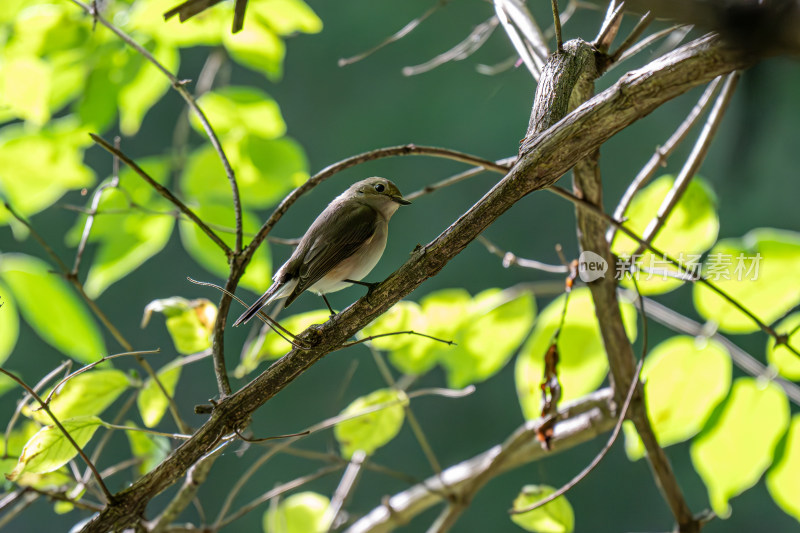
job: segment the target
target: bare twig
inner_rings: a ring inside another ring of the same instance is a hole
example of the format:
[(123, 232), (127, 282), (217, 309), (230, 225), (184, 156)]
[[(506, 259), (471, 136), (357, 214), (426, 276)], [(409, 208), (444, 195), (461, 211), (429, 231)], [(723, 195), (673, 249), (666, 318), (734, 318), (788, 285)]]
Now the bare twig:
[[(103, 192), (107, 189), (119, 187), (119, 158), (114, 156), (112, 165), (113, 171), (111, 180), (103, 183), (96, 190), (93, 196), (91, 205), (77, 249), (74, 264), (71, 273), (74, 276), (78, 276), (79, 268), (84, 251), (89, 238)], [(114, 147), (119, 150), (121, 137), (117, 136), (114, 139)]]
[(476, 239), (483, 244), (490, 253), (502, 258), (502, 263), (504, 268), (514, 265), (530, 269), (538, 270), (550, 273), (566, 273), (570, 270), (564, 265), (554, 265), (545, 263), (530, 259), (521, 258), (509, 251), (504, 251), (499, 248), (486, 237), (482, 235)]
[(90, 132), (90, 137), (98, 144), (117, 158), (122, 161), (152, 187), (162, 196), (173, 204), (185, 215), (190, 219), (229, 257), (233, 254), (233, 250), (210, 228), (198, 217), (196, 213), (173, 194), (171, 190), (165, 187), (159, 183), (146, 172), (134, 161), (122, 152), (97, 135)]
[(327, 531), (333, 531), (337, 526), (337, 519), (343, 507), (356, 485), (362, 471), (362, 468), (367, 457), (365, 452), (361, 450), (357, 450), (353, 454), (348, 465), (343, 474), (339, 484), (336, 489), (330, 503), (323, 516), (322, 523), (327, 525)]
[(551, 7), (553, 16), (554, 24), (554, 29), (556, 41), (556, 51), (559, 53), (563, 52), (563, 43), (561, 25), (560, 17), (559, 15), (558, 0), (551, 0)]
[(424, 21), (439, 9), (445, 6), (450, 0), (439, 0), (420, 16), (412, 20), (395, 33), (385, 39), (377, 45), (357, 55), (346, 58), (342, 58), (338, 60), (338, 66), (343, 67), (362, 60), (388, 45), (398, 41), (405, 37), (418, 27)]
[[(713, 138), (717, 131), (734, 92), (740, 76), (739, 72), (733, 72), (727, 76), (723, 87), (691, 152), (676, 178), (672, 188), (662, 202), (654, 218), (644, 231), (643, 240), (647, 242), (652, 242), (688, 187), (692, 179), (704, 160)], [(642, 249), (641, 245), (633, 255), (641, 254)]]
[(488, 169), (481, 166), (475, 167), (454, 175), (435, 183), (428, 185), (417, 191), (405, 195), (405, 199), (412, 200), (434, 192), (441, 189), (455, 184), (479, 174), (488, 170), (492, 170), (499, 173), (504, 174), (510, 169), (517, 157), (514, 156), (495, 161), (498, 166), (496, 169)]
[(402, 69), (403, 76), (414, 76), (434, 69), (447, 62), (464, 60), (469, 57), (481, 47), (488, 39), (492, 34), (498, 25), (498, 21), (496, 17), (491, 17), (484, 22), (476, 26), (470, 34), (465, 39), (449, 50), (437, 56), (422, 64), (411, 66), (407, 66)]
[(642, 16), (633, 29), (628, 35), (615, 52), (610, 55), (609, 61), (613, 63), (619, 60), (620, 56), (634, 45), (635, 42), (649, 26), (655, 18), (649, 11)]
[[(666, 164), (666, 160), (685, 138), (711, 104), (720, 88), (722, 77), (715, 79), (708, 85), (698, 101), (675, 131), (662, 146), (656, 148), (654, 153), (627, 188), (614, 212), (613, 217), (618, 220), (623, 220), (624, 215), (634, 196), (652, 177), (658, 169)], [(617, 230), (615, 226), (610, 226), (606, 236), (608, 242), (612, 242)]]
[(79, 0), (70, 0), (76, 5), (92, 16), (94, 20), (110, 30), (152, 64), (168, 78), (172, 86), (181, 96), (196, 115), (221, 161), (232, 190), (236, 224), (236, 242), (234, 250), (237, 254), (242, 248), (242, 211), (238, 188), (234, 172), (218, 138), (212, 126), (192, 95), (185, 86), (187, 81), (180, 80), (155, 58), (152, 54), (123, 31), (107, 20), (95, 9)]

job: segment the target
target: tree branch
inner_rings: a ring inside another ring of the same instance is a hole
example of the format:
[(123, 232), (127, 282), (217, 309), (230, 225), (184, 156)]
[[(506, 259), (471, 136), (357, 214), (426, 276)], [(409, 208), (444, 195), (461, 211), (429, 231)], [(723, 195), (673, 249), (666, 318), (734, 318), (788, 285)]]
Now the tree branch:
[[(367, 295), (321, 326), (313, 326), (299, 336), (311, 349), (293, 350), (236, 393), (222, 400), (204, 425), (157, 467), (118, 494), (114, 504), (108, 506), (82, 529), (86, 532), (104, 532), (116, 528), (121, 529), (135, 522), (151, 499), (182, 476), (190, 466), (211, 450), (225, 434), (238, 427), (257, 409), (328, 353), (336, 350), (354, 334), (438, 272), (492, 223), (520, 199), (529, 193), (552, 185), (571, 167), (615, 134), (667, 101), (720, 75), (748, 66), (752, 62), (735, 51), (722, 47), (716, 36), (705, 36), (682, 46), (641, 69), (627, 73), (619, 81), (578, 108), (541, 135), (525, 140), (518, 163), (489, 192), (432, 242), (413, 251), (410, 258), (404, 265)], [(259, 233), (262, 241), (277, 220), (302, 192), (312, 187), (312, 183), (296, 190), (276, 210)], [(358, 164), (358, 156), (347, 165)]]

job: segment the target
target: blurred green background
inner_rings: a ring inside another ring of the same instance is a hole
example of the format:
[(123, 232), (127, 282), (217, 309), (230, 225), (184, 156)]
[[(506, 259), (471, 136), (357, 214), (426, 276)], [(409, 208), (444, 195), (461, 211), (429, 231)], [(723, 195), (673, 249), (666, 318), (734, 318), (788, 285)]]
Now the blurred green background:
[[(231, 83), (259, 87), (277, 100), (291, 136), (305, 148), (311, 173), (350, 155), (382, 146), (409, 143), (443, 146), (493, 159), (514, 155), (526, 128), (535, 85), (524, 67), (487, 77), (476, 72), (477, 63), (496, 64), (514, 53), (501, 29), (474, 56), (410, 78), (402, 75), (403, 66), (421, 64), (465, 38), (472, 28), (494, 14), (490, 3), (474, 0), (452, 1), (408, 37), (351, 66), (339, 68), (336, 60), (367, 50), (429, 8), (434, 1), (308, 1), (325, 25), (321, 33), (288, 38), (284, 77), (276, 82), (231, 63)], [(720, 238), (739, 237), (756, 226), (800, 230), (796, 204), (800, 196), (797, 171), (800, 69), (795, 61), (773, 58), (746, 71), (700, 174), (711, 183), (719, 200)], [(465, 399), (421, 398), (411, 404), (442, 465), (452, 465), (503, 441), (522, 421), (510, 365)], [(568, 495), (576, 514), (576, 531), (608, 532), (669, 530), (673, 522), (644, 461), (629, 463), (619, 442), (603, 463)], [(359, 347), (330, 354), (255, 414), (252, 429), (257, 436), (291, 433), (338, 412), (353, 399), (384, 385), (367, 349)], [(185, 277), (222, 282), (187, 257), (175, 232), (167, 248), (121, 283), (111, 286), (97, 302), (138, 348), (162, 347), (164, 362), (172, 358), (172, 341), (158, 318), (141, 332), (139, 322), (144, 306), (152, 300), (172, 296), (218, 298), (214, 291), (189, 284)], [(562, 245), (568, 258), (576, 255), (573, 208), (567, 202), (540, 191), (522, 200), (485, 233), (491, 240), (521, 256), (557, 264), (555, 245)], [(498, 178), (487, 173), (418, 200), (393, 218), (388, 249), (369, 279), (379, 281), (400, 266), (416, 244), (429, 242), (486, 192)], [(497, 478), (482, 490), (453, 531), (475, 532), (520, 530), (507, 518), (506, 509), (523, 484), (542, 483), (559, 486), (581, 470), (604, 444), (605, 437)], [(373, 174), (388, 177), (406, 194), (466, 168), (458, 163), (414, 156), (377, 161), (340, 173), (299, 201), (275, 227), (274, 236), (298, 237), (330, 199), (356, 180)], [(637, 170), (672, 132), (703, 88), (672, 101), (603, 145), (601, 160), (606, 208), (611, 211)], [(516, 268), (506, 269), (478, 243), (474, 243), (408, 298), (415, 300), (436, 289), (462, 286), (474, 294), (484, 289), (534, 281), (560, 281), (560, 277)], [(733, 500), (731, 520), (714, 520), (705, 531), (797, 531), (797, 522), (779, 510), (761, 484)], [(172, 91), (145, 118), (142, 133), (122, 140), (123, 151), (135, 158), (167, 152), (184, 102)], [(191, 425), (200, 426), (205, 417), (192, 414), (192, 408), (217, 394), (210, 359), (185, 368), (176, 400)], [(31, 382), (62, 359), (24, 324), (20, 341), (8, 364)], [(397, 438), (377, 452), (374, 460), (423, 479), (432, 473), (407, 425)], [(229, 488), (251, 462), (228, 449), (199, 493), (212, 517)], [(281, 456), (267, 463), (240, 497), (240, 503), (318, 466), (302, 459)], [(707, 508), (707, 492), (689, 461), (688, 443), (666, 449), (693, 510)], [(366, 471), (347, 510), (362, 514), (380, 503), (380, 497), (406, 488), (402, 482)], [(75, 253), (64, 244), (65, 229), (73, 225), (76, 213), (56, 207), (32, 217), (32, 222), (64, 259)], [(9, 526), (12, 531), (65, 531), (77, 520), (78, 512), (55, 518), (46, 502), (40, 501)], [(581, 9), (565, 27), (565, 38), (593, 39), (603, 13)], [(185, 50), (178, 77), (196, 79), (209, 49)], [(43, 256), (32, 238), (18, 243), (5, 227), (0, 232), (0, 250)], [(662, 302), (695, 318), (689, 287), (662, 296)], [(226, 337), (228, 367), (234, 368), (247, 331), (231, 330)], [(99, 148), (90, 148), (85, 156), (100, 177), (110, 174), (111, 158)], [(598, 81), (598, 91), (614, 82), (624, 71), (645, 63), (655, 46)], [(229, 527), (228, 531), (260, 531), (262, 512), (253, 512)], [(765, 340), (761, 334), (736, 337), (741, 347), (761, 357)], [(344, 308), (363, 294), (358, 286), (330, 296), (333, 307)], [(302, 446), (337, 451), (330, 431), (311, 436)], [(400, 530), (423, 531), (435, 518), (438, 508), (421, 516)], [(321, 300), (306, 294), (292, 306), (292, 313), (319, 308)], [(308, 488), (331, 495), (339, 479), (331, 475)], [(665, 172), (677, 172), (691, 145), (689, 141), (673, 156)], [(443, 386), (443, 375), (438, 368), (420, 379), (418, 386)], [(550, 3), (536, 0), (530, 7), (540, 21), (547, 21)], [(124, 435), (111, 439), (118, 459), (129, 453)], [(289, 248), (271, 244), (275, 266), (288, 257)], [(651, 326), (651, 346), (670, 334), (665, 328)], [(16, 393), (0, 398), (2, 413), (11, 412)], [(152, 501), (151, 514), (167, 501), (174, 487)], [(74, 192), (59, 203), (81, 205), (86, 201)], [(124, 474), (111, 482), (112, 489), (121, 489), (127, 481)], [(540, 311), (552, 296), (536, 296)], [(191, 506), (186, 513), (188, 521), (198, 519)], [(623, 31), (632, 27), (634, 18), (626, 17)], [(103, 465), (113, 464), (115, 457), (108, 453)], [(203, 140), (194, 133), (191, 142), (198, 146)], [(248, 301), (257, 295), (238, 291)]]

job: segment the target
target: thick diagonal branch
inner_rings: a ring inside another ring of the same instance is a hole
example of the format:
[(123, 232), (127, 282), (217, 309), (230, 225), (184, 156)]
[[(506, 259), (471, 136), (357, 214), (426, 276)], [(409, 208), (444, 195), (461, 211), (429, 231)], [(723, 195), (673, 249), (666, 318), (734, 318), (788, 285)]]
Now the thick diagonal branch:
[(102, 532), (131, 525), (142, 515), (149, 500), (180, 478), (188, 468), (212, 449), (222, 437), (242, 424), (252, 413), (325, 355), (336, 350), (350, 337), (438, 272), (492, 223), (525, 195), (553, 184), (569, 169), (616, 133), (671, 99), (722, 74), (748, 66), (749, 61), (736, 52), (723, 48), (714, 36), (706, 36), (677, 49), (641, 69), (627, 73), (615, 84), (578, 108), (541, 135), (525, 142), (520, 159), (507, 175), (461, 217), (426, 246), (415, 249), (405, 264), (369, 294), (323, 325), (310, 328), (300, 336), (311, 346), (311, 350), (293, 350), (239, 391), (221, 401), (210, 418), (200, 429), (157, 467), (117, 495), (114, 504), (108, 506), (83, 528), (84, 532)]

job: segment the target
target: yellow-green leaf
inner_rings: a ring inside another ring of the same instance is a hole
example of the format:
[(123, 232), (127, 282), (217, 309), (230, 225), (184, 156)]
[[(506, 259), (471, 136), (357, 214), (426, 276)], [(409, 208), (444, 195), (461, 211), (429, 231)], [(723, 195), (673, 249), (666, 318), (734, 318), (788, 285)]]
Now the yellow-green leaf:
[[(690, 269), (699, 265), (701, 254), (710, 248), (718, 238), (719, 220), (716, 211), (716, 199), (709, 185), (699, 177), (695, 176), (652, 242), (653, 246), (677, 260)], [(662, 202), (674, 185), (674, 177), (665, 174), (637, 193), (624, 215), (626, 227), (641, 236), (656, 214)], [(660, 274), (638, 272), (637, 279), (639, 290), (644, 294), (658, 294), (670, 291), (681, 285), (682, 281)], [(673, 266), (662, 257), (658, 257), (646, 250), (635, 261), (639, 267), (659, 271), (678, 272), (677, 268)], [(628, 257), (638, 249), (640, 244), (621, 232), (617, 232), (612, 247), (613, 252), (619, 256)], [(622, 281), (627, 285), (632, 286), (632, 281)]]
[(496, 289), (490, 289), (475, 296), (470, 306), (469, 317), (455, 337), (456, 346), (443, 352), (440, 357), (440, 362), (447, 372), (449, 387), (460, 388), (473, 383), (486, 380), (503, 368), (530, 331), (535, 315), (535, 301), (529, 292), (518, 293)]
[[(78, 453), (76, 449), (63, 434), (59, 428), (53, 425), (48, 425), (39, 430), (24, 446), (17, 465), (11, 473), (5, 476), (11, 481), (15, 481), (24, 473), (45, 473), (54, 471), (66, 463)], [(79, 447), (85, 446), (89, 441), (102, 422), (97, 416), (87, 416), (61, 421), (62, 425)]]
[(800, 415), (794, 415), (786, 439), (783, 445), (783, 452), (776, 460), (766, 477), (766, 485), (774, 501), (788, 514), (800, 521)]
[[(584, 287), (573, 290), (570, 296), (566, 318), (558, 343), (559, 354), (558, 375), (562, 388), (562, 402), (576, 399), (596, 389), (604, 379), (609, 368), (590, 291)], [(565, 298), (561, 296), (549, 304), (538, 317), (533, 333), (523, 347), (517, 359), (515, 373), (517, 392), (524, 416), (528, 419), (539, 418), (541, 409), (541, 384), (544, 368), (544, 357), (560, 324)], [(632, 342), (636, 337), (636, 311), (631, 303), (621, 299), (620, 309), (627, 334)]]
[[(263, 326), (258, 335), (244, 346), (241, 356), (241, 362), (234, 371), (234, 377), (241, 378), (254, 370), (263, 361), (279, 358), (284, 355), (292, 348), (291, 344), (284, 339), (268, 326)], [(298, 334), (313, 324), (322, 324), (328, 320), (330, 314), (328, 310), (317, 310), (290, 316), (280, 320), (282, 326), (294, 334)]]
[(707, 487), (712, 508), (721, 518), (730, 515), (729, 500), (754, 485), (772, 462), (776, 445), (787, 429), (789, 422), (789, 409), (787, 397), (779, 386), (770, 382), (762, 384), (751, 378), (739, 378), (734, 383), (729, 397), (713, 426), (704, 430), (692, 443), (691, 455), (694, 466)]
[(298, 31), (306, 33), (316, 33), (322, 30), (322, 22), (309, 6), (301, 0), (264, 0), (253, 4), (251, 8), (253, 13), (279, 35), (289, 35)]
[[(154, 427), (159, 423), (166, 411), (169, 405), (169, 400), (164, 394), (156, 381), (151, 378), (148, 378), (139, 394), (137, 398), (137, 405), (144, 424), (148, 427)], [(174, 393), (181, 373), (182, 366), (175, 364), (166, 365), (166, 366), (157, 372), (158, 380), (170, 397), (174, 397)]]
[[(709, 254), (704, 265), (703, 274), (721, 290), (736, 300), (764, 323), (772, 323), (800, 303), (800, 278), (797, 274), (800, 270), (800, 233), (766, 228), (752, 230), (741, 239), (728, 239), (720, 241)], [(696, 283), (693, 294), (695, 307), (702, 316), (719, 324), (720, 329), (732, 333), (750, 333), (758, 330), (760, 326), (721, 296), (704, 285)]]
[(16, 304), (10, 291), (4, 284), (0, 283), (0, 333), (0, 365), (2, 365), (8, 358), (15, 346), (19, 335), (19, 317)]
[[(647, 412), (660, 446), (668, 446), (692, 437), (702, 429), (715, 407), (726, 397), (730, 388), (732, 368), (730, 356), (725, 348), (714, 340), (701, 340), (686, 336), (677, 336), (666, 340), (654, 348), (647, 356), (642, 372)], [(626, 422), (625, 431), (626, 438), (625, 445), (629, 458), (634, 461), (644, 455), (643, 445), (631, 423)]]
[[(264, 92), (254, 88), (239, 86), (229, 86), (204, 94), (198, 101), (206, 116), (218, 135), (224, 135), (235, 130), (241, 130), (267, 139), (278, 138), (286, 133), (286, 125), (282, 117), (277, 102)], [(191, 124), (197, 130), (203, 132), (199, 119), (193, 114)]]
[(263, 529), (265, 533), (312, 533), (326, 531), (329, 524), (325, 524), (325, 514), (330, 504), (330, 500), (326, 496), (313, 492), (306, 491), (294, 494), (288, 497), (279, 504), (276, 509), (269, 508), (263, 515)]
[(106, 352), (103, 339), (94, 321), (82, 303), (63, 279), (50, 271), (51, 267), (40, 259), (20, 254), (5, 254), (0, 257), (0, 277), (11, 289), (25, 319), (44, 340), (65, 354), (83, 362), (92, 362), (102, 357)]
[[(108, 370), (91, 370), (73, 377), (64, 384), (52, 395), (49, 406), (53, 414), (60, 420), (92, 415), (99, 415), (110, 405), (126, 390), (130, 383), (125, 373), (118, 370), (110, 369)], [(53, 423), (51, 417), (43, 410), (34, 410), (31, 417), (43, 424)]]
[[(133, 79), (121, 86), (118, 96), (120, 115), (120, 129), (124, 135), (134, 135), (139, 129), (145, 115), (170, 88), (169, 79), (151, 63), (141, 58), (138, 72)], [(170, 72), (177, 72), (179, 61), (178, 51), (172, 46), (156, 44), (151, 52), (154, 57)]]
[[(778, 372), (783, 377), (796, 381), (800, 381), (800, 358), (783, 345), (777, 346), (775, 340), (770, 338), (767, 344), (767, 360)], [(796, 350), (800, 351), (800, 312), (795, 312), (782, 321), (775, 327), (776, 333), (789, 335), (788, 344)]]
[[(511, 515), (512, 521), (525, 530), (537, 533), (571, 533), (574, 529), (574, 513), (572, 507), (565, 496), (559, 496), (552, 501), (534, 510), (524, 513)], [(513, 509), (524, 509), (549, 496), (555, 492), (555, 488), (545, 485), (526, 485), (513, 502)]]
[(274, 81), (280, 78), (282, 73), (282, 64), (285, 53), (285, 44), (274, 31), (261, 22), (258, 18), (248, 18), (242, 30), (234, 35), (226, 31), (223, 35), (223, 43), (233, 59), (239, 63), (251, 69), (262, 72), (270, 79)]
[(356, 399), (341, 412), (341, 416), (355, 415), (375, 406), (389, 404), (381, 409), (338, 423), (334, 429), (335, 436), (340, 445), (341, 453), (344, 458), (349, 459), (355, 451), (361, 450), (370, 455), (380, 447), (391, 441), (399, 432), (402, 426), (405, 414), (403, 406), (409, 402), (404, 392), (392, 389), (380, 389)]

